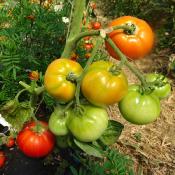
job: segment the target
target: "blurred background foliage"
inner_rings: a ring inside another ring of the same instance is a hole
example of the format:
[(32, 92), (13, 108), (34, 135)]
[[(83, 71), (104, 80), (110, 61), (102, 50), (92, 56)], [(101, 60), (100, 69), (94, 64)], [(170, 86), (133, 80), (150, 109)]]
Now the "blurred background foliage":
[(33, 70), (39, 70), (41, 77), (42, 82), (42, 73), (44, 73), (48, 64), (55, 58), (59, 58), (61, 54), (64, 47), (68, 25), (63, 19), (63, 17), (69, 17), (70, 11), (70, 3), (66, 2), (64, 4), (60, 1), (55, 1), (56, 7), (51, 4), (52, 1), (22, 0), (7, 0), (1, 1), (0, 12), (0, 90), (0, 103), (14, 97), (17, 91), (22, 87), (17, 83), (21, 80), (29, 83), (28, 73)]

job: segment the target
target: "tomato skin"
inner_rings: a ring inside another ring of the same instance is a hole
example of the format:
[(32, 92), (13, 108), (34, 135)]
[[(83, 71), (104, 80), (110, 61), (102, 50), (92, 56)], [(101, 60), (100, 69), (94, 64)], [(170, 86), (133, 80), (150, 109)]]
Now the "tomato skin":
[[(136, 27), (134, 34), (130, 35), (126, 34), (123, 30), (115, 30), (109, 34), (109, 36), (122, 52), (128, 57), (134, 60), (135, 59), (139, 59), (143, 57), (149, 53), (153, 47), (154, 43), (154, 34), (150, 26), (143, 20), (139, 19), (135, 17), (129, 16), (122, 16), (112, 21), (109, 25), (110, 28), (112, 26), (123, 25), (127, 23), (131, 23), (135, 25)], [(110, 55), (115, 58), (118, 59), (118, 56), (110, 45), (106, 42), (106, 48)]]
[(0, 168), (2, 168), (4, 166), (6, 159), (5, 153), (2, 151), (0, 151)]
[(45, 74), (44, 79), (44, 84), (45, 88), (49, 94), (58, 100), (62, 102), (67, 102), (73, 99), (74, 97), (76, 86), (72, 81), (67, 80), (67, 76), (71, 73), (78, 77), (82, 72), (83, 69), (80, 64), (74, 61), (67, 59), (60, 58), (53, 61), (48, 67)]
[(84, 110), (84, 113), (81, 115), (77, 115), (72, 108), (71, 110), (68, 110), (67, 114), (68, 116), (67, 125), (70, 131), (73, 135), (75, 137), (79, 140), (83, 142), (91, 142), (97, 140), (102, 134), (107, 127), (108, 125), (108, 116), (107, 111), (103, 108), (98, 107), (90, 105), (85, 105), (83, 106)]
[(10, 137), (7, 142), (6, 145), (9, 149), (10, 148), (14, 146), (15, 145), (15, 141), (14, 138)]
[(126, 78), (124, 74), (122, 72), (118, 75), (114, 75), (113, 73), (109, 72), (109, 70), (113, 64), (113, 63), (106, 61), (101, 61), (103, 60), (95, 62), (88, 68), (87, 72), (82, 81), (81, 88), (81, 90), (84, 96), (93, 104), (99, 106), (111, 105), (115, 103), (120, 101), (127, 92), (128, 88), (128, 83)]
[[(156, 86), (153, 88), (155, 88), (153, 92), (153, 94), (157, 96), (158, 98), (162, 99), (168, 97), (171, 93), (171, 86), (169, 82), (168, 84), (168, 80), (169, 79), (165, 78), (163, 79), (163, 83), (167, 83), (166, 84), (160, 87)], [(162, 78), (165, 76), (155, 73), (151, 73), (146, 75), (146, 80), (147, 82), (151, 82), (155, 81), (158, 77), (162, 77)]]
[(43, 127), (42, 130), (43, 131), (37, 132), (33, 129), (36, 127), (36, 123), (34, 122), (33, 122), (29, 124), (18, 134), (17, 139), (17, 144), (20, 150), (26, 155), (30, 157), (36, 158), (43, 157), (47, 155), (53, 150), (55, 142), (55, 137), (48, 129), (44, 128), (48, 126), (47, 123), (43, 122), (40, 121), (40, 125)]
[(60, 109), (56, 108), (52, 114), (51, 115), (49, 121), (49, 128), (51, 132), (55, 135), (59, 136), (63, 136), (67, 134), (68, 134), (68, 129), (66, 125), (67, 117), (64, 116), (64, 114), (62, 114)]
[(134, 85), (130, 87), (127, 94), (119, 103), (119, 109), (123, 117), (128, 121), (134, 124), (142, 125), (150, 123), (154, 121), (159, 117), (160, 113), (160, 103), (159, 99), (155, 96), (151, 94), (147, 95), (146, 94), (142, 94), (138, 91), (139, 87)]

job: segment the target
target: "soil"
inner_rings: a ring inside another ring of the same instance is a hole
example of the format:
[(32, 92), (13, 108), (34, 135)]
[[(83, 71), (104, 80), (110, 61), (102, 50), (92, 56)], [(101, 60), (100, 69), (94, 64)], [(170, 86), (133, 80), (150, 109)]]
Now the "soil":
[(0, 175), (50, 175), (55, 173), (56, 171), (56, 164), (52, 164), (51, 161), (48, 165), (46, 162), (47, 162), (45, 158), (38, 158), (38, 159), (26, 157), (16, 146), (8, 150), (7, 148), (3, 149), (5, 152), (7, 159), (7, 160), (4, 167), (1, 169), (0, 170)]

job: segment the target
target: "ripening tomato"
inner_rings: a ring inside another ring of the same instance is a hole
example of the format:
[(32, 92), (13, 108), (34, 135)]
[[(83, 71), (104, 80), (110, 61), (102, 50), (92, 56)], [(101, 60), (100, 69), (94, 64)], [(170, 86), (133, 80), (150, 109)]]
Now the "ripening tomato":
[(84, 114), (78, 114), (73, 110), (75, 109), (69, 109), (67, 112), (68, 117), (67, 124), (68, 127), (70, 131), (73, 135), (75, 137), (79, 140), (83, 142), (91, 142), (97, 140), (103, 133), (107, 127), (108, 125), (108, 115), (106, 109), (98, 107), (91, 105), (83, 105), (84, 112), (82, 113)]
[(6, 145), (9, 149), (10, 148), (14, 146), (15, 145), (15, 141), (14, 138), (10, 137), (11, 138), (8, 138)]
[(131, 86), (130, 85), (128, 92), (124, 97), (119, 103), (119, 109), (123, 117), (128, 121), (134, 124), (136, 124), (141, 125), (150, 123), (154, 121), (159, 117), (160, 113), (160, 103), (159, 99), (155, 95), (151, 94), (148, 95), (140, 92), (139, 89), (139, 87), (135, 85)]
[(159, 80), (160, 81), (162, 82), (159, 82), (160, 84), (163, 83), (165, 84), (161, 86), (157, 86), (155, 85), (154, 87), (153, 94), (160, 98), (161, 99), (165, 98), (170, 95), (171, 91), (171, 87), (170, 83), (169, 83), (167, 78), (160, 74), (154, 73), (149, 73), (151, 74), (147, 74), (146, 77), (146, 81), (148, 82), (152, 82), (156, 81), (157, 77)]
[(68, 129), (66, 125), (67, 118), (59, 106), (57, 107), (56, 107), (54, 111), (51, 115), (49, 121), (49, 128), (51, 132), (55, 135), (59, 136), (63, 136), (67, 134), (68, 134)]
[(97, 21), (96, 21), (92, 23), (92, 28), (95, 30), (97, 30), (101, 28), (101, 23)]
[(47, 127), (48, 127), (47, 123), (43, 122), (40, 121), (38, 127), (35, 122), (32, 122), (25, 126), (25, 128), (18, 134), (17, 139), (17, 144), (20, 150), (26, 155), (30, 157), (37, 158), (42, 157), (47, 155), (53, 150), (55, 143), (55, 138), (53, 134), (49, 131)]
[(72, 76), (79, 77), (82, 72), (83, 69), (79, 63), (71, 60), (67, 59), (60, 58), (53, 61), (48, 67), (45, 73), (44, 80), (44, 84), (45, 88), (49, 94), (58, 100), (62, 102), (67, 102), (73, 99), (74, 98), (76, 86), (74, 82), (70, 79), (67, 78), (70, 76)]
[(81, 90), (83, 94), (91, 103), (99, 106), (110, 105), (120, 101), (127, 92), (128, 87), (128, 83), (124, 73), (120, 73), (113, 70), (114, 63), (107, 61), (100, 60), (102, 61), (97, 61), (90, 65), (82, 81), (81, 86)]
[(6, 159), (5, 153), (2, 151), (0, 151), (0, 168), (2, 168), (4, 166)]
[[(146, 55), (150, 52), (153, 47), (154, 41), (154, 34), (150, 26), (143, 20), (139, 19), (135, 17), (129, 16), (122, 16), (112, 21), (109, 25), (109, 27), (114, 26), (124, 25), (127, 24), (131, 25), (132, 24), (136, 26), (135, 30), (133, 34), (128, 34), (123, 30), (115, 30), (110, 33), (109, 36), (120, 50), (127, 56), (132, 59), (138, 59), (145, 56)], [(118, 56), (110, 45), (106, 42), (106, 48), (110, 55), (113, 57), (118, 59)]]

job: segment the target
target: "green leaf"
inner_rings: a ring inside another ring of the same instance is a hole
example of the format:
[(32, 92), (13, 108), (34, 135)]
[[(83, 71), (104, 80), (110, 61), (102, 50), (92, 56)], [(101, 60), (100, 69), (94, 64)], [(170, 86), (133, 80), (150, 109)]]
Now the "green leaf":
[(4, 117), (8, 123), (9, 122), (12, 126), (12, 128), (17, 132), (19, 132), (22, 128), (25, 122), (29, 121), (31, 118), (31, 109), (29, 105), (28, 106), (28, 102), (22, 102), (21, 104), (16, 107), (15, 111), (11, 112), (12, 113), (7, 113), (7, 115), (4, 115)]
[(103, 144), (107, 145), (111, 145), (115, 143), (121, 134), (124, 127), (121, 123), (118, 122), (113, 120), (109, 120), (108, 126), (106, 130), (105, 130), (103, 134), (99, 139)]
[(82, 150), (86, 153), (93, 156), (97, 157), (102, 158), (103, 156), (101, 152), (99, 150), (89, 143), (84, 143), (79, 141), (75, 139), (74, 138), (74, 143)]

